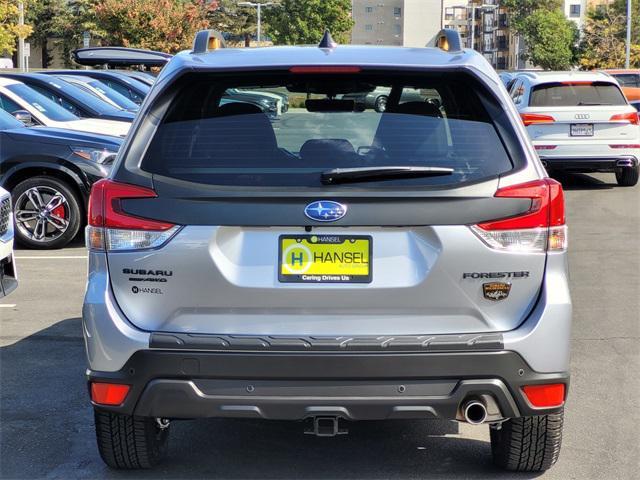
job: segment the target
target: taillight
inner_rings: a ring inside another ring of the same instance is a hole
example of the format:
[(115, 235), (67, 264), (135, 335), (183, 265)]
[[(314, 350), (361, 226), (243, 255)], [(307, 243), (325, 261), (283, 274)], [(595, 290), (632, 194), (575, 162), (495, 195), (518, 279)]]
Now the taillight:
[(154, 248), (161, 246), (179, 230), (178, 226), (167, 222), (135, 216), (124, 212), (121, 203), (123, 199), (146, 198), (153, 198), (158, 197), (153, 190), (144, 187), (120, 183), (108, 179), (104, 179), (95, 183), (92, 188), (89, 202), (88, 215), (88, 225), (86, 235), (87, 247), (93, 250), (121, 251)]
[(520, 116), (525, 126), (536, 124), (544, 124), (551, 123), (555, 122), (555, 118), (549, 115), (536, 114), (530, 113), (522, 113)]
[(639, 124), (639, 119), (638, 112), (630, 112), (628, 113), (619, 114), (613, 115), (610, 119), (610, 121), (614, 122), (615, 121), (628, 121), (630, 124), (637, 125)]
[(546, 384), (542, 385), (532, 385), (521, 387), (530, 404), (535, 408), (550, 408), (562, 406), (564, 402), (566, 389), (565, 384)]
[(472, 231), (488, 246), (495, 249), (509, 251), (536, 252), (566, 250), (567, 240), (563, 191), (560, 182), (547, 178), (499, 189), (494, 196), (504, 198), (526, 198), (531, 199), (531, 205), (528, 211), (518, 216), (486, 222), (471, 227)]

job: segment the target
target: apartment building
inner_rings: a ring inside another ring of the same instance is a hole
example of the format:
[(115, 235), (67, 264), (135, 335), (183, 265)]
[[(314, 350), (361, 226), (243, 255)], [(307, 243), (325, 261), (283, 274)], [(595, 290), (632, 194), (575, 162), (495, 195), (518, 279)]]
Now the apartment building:
[(392, 45), (414, 47), (423, 47), (433, 43), (437, 34), (442, 27), (442, 6), (443, 0), (352, 0), (352, 17), (354, 21), (351, 44)]
[(564, 12), (566, 17), (576, 23), (580, 31), (582, 31), (586, 16), (588, 10), (602, 6), (610, 5), (615, 0), (564, 0)]

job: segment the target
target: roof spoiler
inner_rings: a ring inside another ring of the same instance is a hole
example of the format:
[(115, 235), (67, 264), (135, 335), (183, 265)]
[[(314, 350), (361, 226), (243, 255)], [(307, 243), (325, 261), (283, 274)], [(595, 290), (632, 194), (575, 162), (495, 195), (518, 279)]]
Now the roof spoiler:
[(226, 43), (223, 36), (219, 31), (213, 30), (200, 30), (196, 35), (194, 39), (192, 53), (196, 54), (205, 53), (221, 48), (226, 48)]
[(435, 47), (447, 52), (451, 53), (458, 52), (462, 52), (462, 44), (460, 35), (457, 30), (449, 29), (443, 29), (437, 34), (435, 42)]
[(172, 57), (172, 55), (165, 53), (147, 50), (121, 47), (88, 47), (74, 50), (71, 54), (73, 60), (78, 64), (85, 66), (108, 66), (113, 67), (117, 66), (122, 67), (140, 65), (151, 67), (156, 66), (163, 67)]

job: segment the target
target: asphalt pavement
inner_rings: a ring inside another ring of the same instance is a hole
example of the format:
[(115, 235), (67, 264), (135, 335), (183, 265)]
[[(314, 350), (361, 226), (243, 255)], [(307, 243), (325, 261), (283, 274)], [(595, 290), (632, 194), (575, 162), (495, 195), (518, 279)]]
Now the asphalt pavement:
[(16, 251), (21, 284), (15, 293), (0, 301), (0, 479), (26, 478), (72, 479), (77, 478), (270, 478), (358, 479), (373, 478), (475, 478), (634, 479), (640, 477), (640, 229), (640, 187), (618, 188), (611, 175), (572, 175), (561, 178), (566, 188), (570, 234), (570, 264), (574, 314), (572, 353), (572, 380), (566, 409), (564, 439), (559, 463), (544, 475), (509, 475), (491, 466), (488, 428), (436, 421), (361, 422), (349, 425), (350, 435), (321, 439), (303, 434), (301, 423), (234, 420), (174, 421), (170, 439), (170, 456), (160, 468), (149, 472), (115, 472), (102, 464), (95, 445), (92, 414), (84, 378), (85, 361), (80, 318), (86, 267), (86, 253), (81, 242), (60, 251)]

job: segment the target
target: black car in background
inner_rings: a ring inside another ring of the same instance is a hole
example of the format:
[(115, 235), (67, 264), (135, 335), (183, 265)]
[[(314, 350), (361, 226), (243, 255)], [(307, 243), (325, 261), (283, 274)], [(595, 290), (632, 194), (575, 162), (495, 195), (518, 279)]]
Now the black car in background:
[(76, 86), (62, 79), (38, 73), (0, 73), (0, 76), (20, 81), (63, 107), (79, 117), (88, 118), (99, 118), (132, 122), (135, 117), (134, 113), (120, 109), (100, 99)]
[(85, 223), (87, 202), (91, 186), (96, 181), (108, 175), (116, 153), (122, 142), (121, 138), (46, 127), (26, 127), (5, 111), (0, 110), (0, 186), (11, 192), (15, 219), (15, 239), (23, 245), (37, 249), (61, 248), (74, 238)]
[(147, 95), (151, 87), (147, 84), (135, 79), (128, 75), (112, 70), (103, 70), (91, 69), (89, 70), (48, 70), (40, 73), (51, 75), (76, 75), (86, 76), (100, 80), (108, 86), (133, 101), (139, 105)]

